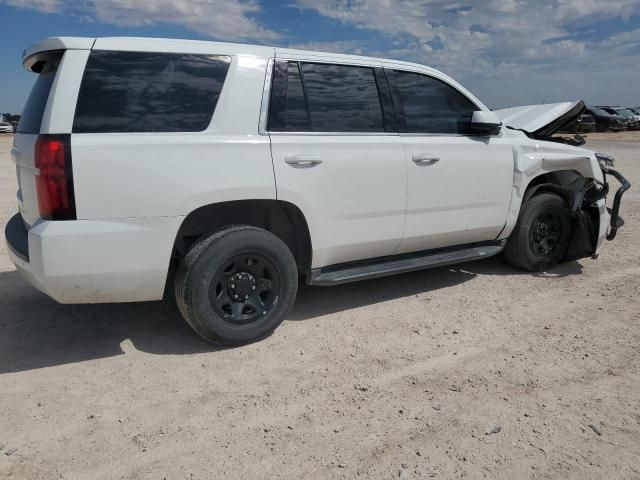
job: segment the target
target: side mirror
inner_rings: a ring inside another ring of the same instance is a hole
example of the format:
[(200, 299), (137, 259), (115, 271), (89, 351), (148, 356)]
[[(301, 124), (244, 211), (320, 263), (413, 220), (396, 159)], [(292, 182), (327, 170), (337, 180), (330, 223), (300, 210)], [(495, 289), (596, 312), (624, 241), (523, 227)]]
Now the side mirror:
[(492, 111), (474, 111), (470, 123), (470, 130), (473, 134), (496, 135), (500, 132), (502, 123), (498, 116)]

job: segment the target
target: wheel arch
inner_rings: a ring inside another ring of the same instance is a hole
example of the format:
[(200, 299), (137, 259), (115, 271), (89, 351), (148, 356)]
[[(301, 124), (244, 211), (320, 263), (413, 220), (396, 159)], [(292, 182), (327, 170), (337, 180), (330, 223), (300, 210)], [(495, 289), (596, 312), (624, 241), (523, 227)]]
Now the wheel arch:
[(584, 182), (579, 179), (587, 179), (581, 173), (574, 170), (558, 170), (556, 171), (542, 173), (530, 180), (526, 187), (520, 203), (520, 210), (524, 203), (539, 192), (548, 192), (557, 194), (567, 202), (569, 208), (572, 208), (578, 199), (579, 193), (584, 186)]
[(537, 192), (547, 191), (559, 194), (567, 203), (570, 208), (578, 201), (578, 193), (584, 188), (584, 183), (592, 179), (592, 177), (585, 176), (584, 173), (572, 168), (559, 168), (554, 170), (538, 169), (537, 173), (531, 174), (516, 170), (514, 177), (514, 187), (512, 193), (507, 220), (503, 229), (497, 239), (505, 239), (509, 237), (515, 227), (522, 205)]
[(300, 273), (311, 265), (312, 253), (312, 244), (307, 220), (299, 207), (289, 202), (270, 199), (251, 199), (220, 202), (201, 206), (188, 214), (181, 223), (175, 238), (172, 255), (172, 266), (170, 270), (175, 268), (177, 263), (202, 236), (210, 234), (231, 225), (249, 225), (267, 230), (281, 239), (290, 249), (295, 259)]

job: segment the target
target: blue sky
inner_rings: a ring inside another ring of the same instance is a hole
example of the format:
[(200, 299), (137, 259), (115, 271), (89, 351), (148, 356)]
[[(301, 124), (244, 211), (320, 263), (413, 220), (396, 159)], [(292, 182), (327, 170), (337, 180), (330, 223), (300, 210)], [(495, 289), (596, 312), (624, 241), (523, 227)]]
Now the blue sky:
[(582, 99), (592, 104), (608, 103), (640, 106), (640, 0), (486, 0), (471, 2), (447, 0), (121, 0), (0, 0), (0, 27), (2, 42), (0, 53), (0, 112), (20, 112), (35, 77), (21, 69), (21, 52), (29, 44), (50, 36), (146, 36), (222, 40), (381, 56), (418, 62), (439, 68), (455, 78), (493, 107)]

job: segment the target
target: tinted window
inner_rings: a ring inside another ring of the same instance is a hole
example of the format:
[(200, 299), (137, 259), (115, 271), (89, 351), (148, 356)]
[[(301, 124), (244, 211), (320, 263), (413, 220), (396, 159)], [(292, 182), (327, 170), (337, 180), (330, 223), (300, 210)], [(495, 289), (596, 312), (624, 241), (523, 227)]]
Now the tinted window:
[(309, 131), (309, 126), (308, 117), (299, 69), (297, 62), (277, 62), (275, 67), (270, 109), (269, 128), (272, 131)]
[(229, 58), (204, 55), (135, 52), (94, 51), (89, 57), (80, 89), (72, 131), (79, 133), (128, 132), (168, 132), (203, 131), (209, 125), (225, 79), (229, 64)]
[(44, 57), (35, 63), (32, 69), (39, 73), (38, 77), (34, 85), (23, 110), (17, 129), (18, 133), (39, 133), (44, 112), (52, 85), (55, 78), (59, 63), (62, 57), (62, 53), (56, 52)]
[(398, 71), (393, 71), (400, 105), (399, 127), (402, 132), (423, 133), (467, 133), (472, 114), (478, 108), (466, 97), (452, 87), (441, 81), (422, 74)]
[(301, 63), (304, 86), (309, 106), (312, 131), (324, 132), (384, 132), (383, 114), (373, 68), (323, 64)]

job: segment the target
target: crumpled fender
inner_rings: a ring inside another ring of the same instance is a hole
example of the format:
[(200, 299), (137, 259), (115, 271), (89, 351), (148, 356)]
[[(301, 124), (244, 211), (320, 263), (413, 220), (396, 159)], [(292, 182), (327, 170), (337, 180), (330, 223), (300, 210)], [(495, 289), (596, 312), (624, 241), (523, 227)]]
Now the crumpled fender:
[[(549, 142), (541, 142), (530, 145), (522, 145), (514, 147), (514, 180), (507, 221), (503, 230), (498, 238), (503, 239), (508, 238), (516, 224), (521, 206), (523, 202), (527, 188), (534, 179), (542, 175), (554, 172), (565, 171), (576, 172), (587, 179), (593, 179), (603, 182), (603, 176), (594, 153), (585, 149)], [(601, 200), (602, 204), (602, 210), (604, 210), (604, 200)]]

